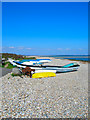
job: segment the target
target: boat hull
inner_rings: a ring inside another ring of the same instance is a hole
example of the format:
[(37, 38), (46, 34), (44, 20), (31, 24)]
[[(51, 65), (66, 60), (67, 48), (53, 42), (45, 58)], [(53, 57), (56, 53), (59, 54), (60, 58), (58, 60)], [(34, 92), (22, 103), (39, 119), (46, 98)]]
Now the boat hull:
[(57, 75), (55, 73), (51, 72), (43, 72), (39, 73), (36, 73), (32, 75), (32, 78), (38, 78), (51, 77), (55, 77)]
[(47, 72), (51, 72), (56, 73), (56, 70), (44, 70), (40, 69), (42, 70), (35, 70), (35, 73)]

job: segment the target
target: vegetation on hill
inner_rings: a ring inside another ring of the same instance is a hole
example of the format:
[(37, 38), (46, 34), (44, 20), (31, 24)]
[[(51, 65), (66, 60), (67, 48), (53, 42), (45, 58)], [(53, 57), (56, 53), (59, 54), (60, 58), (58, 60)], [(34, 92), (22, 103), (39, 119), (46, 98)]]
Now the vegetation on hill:
[(2, 65), (1, 63), (0, 66), (1, 67), (2, 67), (10, 69), (17, 67), (15, 66), (14, 66), (8, 62), (4, 62), (6, 63)]
[(26, 56), (14, 54), (6, 53), (2, 53), (2, 58), (5, 58), (6, 61), (9, 57), (10, 58), (17, 60), (30, 59), (37, 59), (35, 57), (31, 57), (27, 58)]
[(12, 64), (9, 64), (11, 63), (7, 61), (9, 57), (10, 58), (17, 60), (30, 59), (37, 59), (34, 57), (29, 57), (27, 58), (26, 56), (14, 54), (6, 53), (2, 53), (1, 57), (2, 55), (2, 58), (5, 58), (5, 63), (3, 65), (1, 61), (0, 66), (1, 67), (3, 67), (11, 69), (17, 66), (13, 66)]

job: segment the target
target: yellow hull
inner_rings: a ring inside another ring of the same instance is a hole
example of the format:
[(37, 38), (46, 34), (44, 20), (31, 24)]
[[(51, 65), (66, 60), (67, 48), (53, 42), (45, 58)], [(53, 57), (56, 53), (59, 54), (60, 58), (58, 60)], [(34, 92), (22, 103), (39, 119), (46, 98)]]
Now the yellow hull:
[(55, 77), (57, 75), (55, 73), (51, 72), (43, 72), (39, 73), (36, 73), (32, 75), (32, 78), (38, 78), (51, 77)]

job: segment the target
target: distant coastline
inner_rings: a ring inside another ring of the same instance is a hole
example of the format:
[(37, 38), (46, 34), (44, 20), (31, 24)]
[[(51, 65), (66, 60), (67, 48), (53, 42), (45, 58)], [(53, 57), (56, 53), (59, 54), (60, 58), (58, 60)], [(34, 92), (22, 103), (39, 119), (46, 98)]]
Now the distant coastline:
[[(42, 57), (46, 57), (58, 59), (67, 59), (73, 61), (79, 61), (86, 62), (90, 62), (90, 55), (19, 55), (15, 54), (18, 56), (26, 56), (26, 58), (33, 57), (37, 57), (35, 58)], [(5, 54), (9, 55), (9, 53), (1, 53), (1, 54)], [(12, 54), (12, 55), (16, 56), (13, 54)], [(3, 55), (1, 55), (1, 56), (2, 56)]]
[(73, 61), (73, 60), (77, 61), (90, 62), (90, 55), (54, 55), (52, 56), (45, 56), (48, 57), (53, 57), (57, 59), (68, 59)]

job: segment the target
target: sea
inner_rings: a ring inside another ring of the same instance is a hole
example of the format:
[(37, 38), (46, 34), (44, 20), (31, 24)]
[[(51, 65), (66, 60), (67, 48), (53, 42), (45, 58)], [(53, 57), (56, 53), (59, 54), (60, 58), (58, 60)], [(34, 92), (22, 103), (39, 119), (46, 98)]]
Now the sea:
[(52, 55), (46, 57), (53, 57), (57, 59), (67, 59), (72, 60), (83, 61), (90, 62), (90, 55), (53, 55), (51, 56)]

